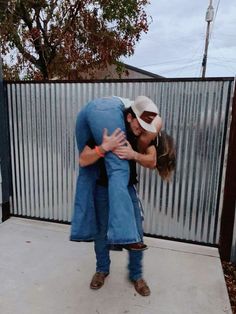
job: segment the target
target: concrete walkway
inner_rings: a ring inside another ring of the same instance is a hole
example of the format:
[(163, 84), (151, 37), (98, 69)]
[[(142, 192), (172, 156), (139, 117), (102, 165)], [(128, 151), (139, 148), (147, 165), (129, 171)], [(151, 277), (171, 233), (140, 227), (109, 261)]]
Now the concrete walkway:
[(126, 279), (127, 252), (111, 252), (112, 264), (111, 273), (101, 290), (93, 291), (89, 289), (89, 283), (94, 272), (94, 256), (92, 243), (78, 243), (69, 241), (69, 226), (51, 223), (16, 218), (12, 218), (0, 225), (0, 314), (7, 314), (213, 314), (232, 313), (217, 249), (206, 247), (156, 239), (146, 238), (145, 242), (149, 245), (149, 250), (145, 251), (144, 268), (144, 276), (150, 286), (152, 293), (150, 297), (142, 297), (137, 294), (132, 286)]

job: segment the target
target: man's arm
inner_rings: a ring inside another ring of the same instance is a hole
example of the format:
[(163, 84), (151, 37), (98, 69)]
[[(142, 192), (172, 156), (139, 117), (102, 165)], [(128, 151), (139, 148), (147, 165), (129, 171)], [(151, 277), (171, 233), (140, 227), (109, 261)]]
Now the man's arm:
[[(79, 164), (81, 167), (85, 167), (93, 164), (101, 158), (95, 150), (86, 145), (82, 152), (80, 153), (79, 158)], [(101, 148), (101, 146), (98, 146), (99, 151)]]
[(148, 168), (153, 169), (156, 167), (156, 150), (154, 145), (150, 146), (147, 148), (145, 153), (143, 153), (135, 152), (127, 140), (127, 146), (123, 146), (118, 148), (113, 151), (120, 159), (134, 160), (144, 167)]

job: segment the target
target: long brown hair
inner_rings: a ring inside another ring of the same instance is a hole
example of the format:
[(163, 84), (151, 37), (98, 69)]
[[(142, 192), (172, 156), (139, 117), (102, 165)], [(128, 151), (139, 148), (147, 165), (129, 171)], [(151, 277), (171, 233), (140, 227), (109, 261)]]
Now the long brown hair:
[(158, 143), (156, 147), (157, 157), (156, 167), (160, 176), (161, 176), (163, 180), (169, 180), (172, 174), (176, 167), (176, 151), (173, 138), (164, 131), (160, 131), (158, 135)]

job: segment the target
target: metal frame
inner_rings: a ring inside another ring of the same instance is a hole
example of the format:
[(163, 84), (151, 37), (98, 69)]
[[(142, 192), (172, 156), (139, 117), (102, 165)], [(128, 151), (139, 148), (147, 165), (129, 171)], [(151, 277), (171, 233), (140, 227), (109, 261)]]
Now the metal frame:
[(11, 188), (11, 178), (10, 155), (9, 122), (7, 103), (6, 105), (6, 87), (3, 81), (2, 70), (2, 60), (0, 54), (0, 167), (2, 182), (0, 189), (2, 185), (2, 204), (0, 204), (2, 209), (2, 215), (1, 220), (4, 221), (10, 217), (10, 207), (9, 202), (12, 189)]
[(236, 168), (235, 164), (236, 158), (236, 89), (234, 84), (234, 93), (232, 105), (232, 110), (231, 117), (232, 117), (230, 129), (229, 142), (228, 154), (224, 192), (223, 206), (221, 220), (221, 226), (219, 246), (221, 257), (224, 260), (229, 261), (232, 254), (231, 249), (232, 251), (235, 217), (236, 193)]

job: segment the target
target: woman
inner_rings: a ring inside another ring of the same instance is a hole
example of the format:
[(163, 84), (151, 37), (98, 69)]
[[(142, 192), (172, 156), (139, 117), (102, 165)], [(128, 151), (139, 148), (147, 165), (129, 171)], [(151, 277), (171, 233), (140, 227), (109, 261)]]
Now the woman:
[[(94, 240), (94, 246), (96, 258), (96, 271), (90, 284), (90, 289), (100, 289), (103, 285), (106, 278), (110, 271), (110, 262), (109, 247), (107, 239), (107, 235), (109, 219), (108, 182), (104, 161), (102, 157), (96, 152), (96, 145), (93, 139), (90, 139), (80, 155), (79, 162), (81, 167), (86, 167), (96, 162), (99, 163), (100, 171), (95, 190), (95, 206), (97, 221), (97, 228), (98, 232)], [(173, 145), (173, 139), (163, 131), (160, 134), (158, 129), (158, 146), (155, 138), (153, 140), (153, 134), (146, 134), (140, 138), (139, 145), (140, 150), (146, 153), (147, 157), (151, 153), (153, 149), (157, 152), (157, 163), (160, 162), (160, 165), (156, 165), (160, 175), (165, 179), (170, 177), (171, 173), (175, 167), (175, 151)], [(130, 281), (133, 283), (136, 290), (141, 296), (147, 296), (151, 293), (148, 285), (142, 277), (142, 266), (143, 252), (130, 250), (128, 268)], [(115, 152), (120, 158), (133, 159), (137, 159), (138, 152), (133, 150), (130, 144), (126, 146), (122, 146), (124, 139), (122, 132), (117, 130), (109, 137), (105, 130), (103, 140), (101, 145), (107, 149), (112, 150), (116, 147)], [(141, 210), (139, 206), (139, 201), (135, 189), (136, 177), (131, 176), (129, 182), (128, 190), (133, 204), (137, 228), (139, 232), (142, 241), (143, 236)]]

